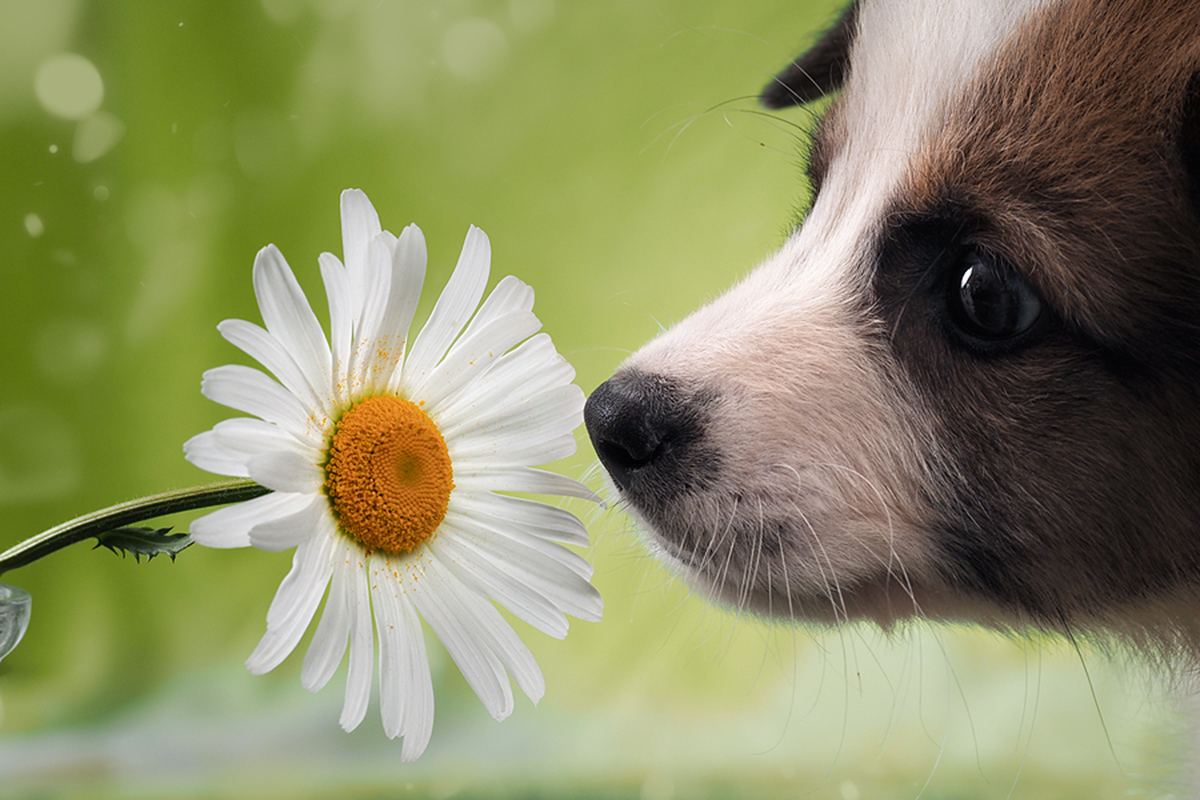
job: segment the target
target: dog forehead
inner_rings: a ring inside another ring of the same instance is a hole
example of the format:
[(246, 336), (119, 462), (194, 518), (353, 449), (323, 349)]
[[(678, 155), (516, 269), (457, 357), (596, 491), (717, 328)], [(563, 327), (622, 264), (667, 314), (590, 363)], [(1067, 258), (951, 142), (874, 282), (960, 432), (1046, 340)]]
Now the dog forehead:
[(979, 73), (1028, 22), (1030, 17), (1059, 0), (863, 0), (860, 5), (845, 91), (831, 109), (819, 136), (818, 147), (825, 151), (828, 171), (823, 177), (821, 193), (804, 221), (777, 252), (717, 299), (644, 348), (637, 360), (646, 367), (703, 360), (694, 347), (698, 341), (719, 342), (736, 348), (738, 342), (761, 344), (761, 329), (770, 319), (785, 320), (807, 315), (809, 323), (859, 304), (871, 283), (870, 252), (898, 192), (903, 191), (914, 160), (938, 136), (956, 104), (962, 106)]
[(1033, 19), (1063, 0), (862, 0), (859, 5), (844, 91), (829, 110), (814, 147), (822, 164), (821, 192), (805, 220), (781, 250), (759, 272), (793, 272), (802, 265), (808, 279), (796, 283), (794, 273), (785, 277), (797, 291), (810, 292), (809, 284), (839, 284), (858, 295), (870, 280), (867, 254), (897, 196), (909, 190), (914, 164), (940, 137), (948, 121), (969, 102), (983, 77), (996, 69), (996, 60), (1028, 29)]
[(877, 217), (901, 188), (914, 159), (936, 138), (956, 108), (963, 106), (977, 86), (982, 72), (994, 69), (996, 58), (1025, 30), (1035, 15), (1056, 4), (1058, 0), (861, 0), (857, 15), (857, 30), (850, 50), (850, 64), (843, 93), (830, 110), (816, 146), (830, 174), (824, 175), (822, 205), (834, 207), (821, 216), (843, 227), (852, 203), (866, 201), (871, 207), (857, 210), (868, 218)]
[(722, 294), (643, 347), (632, 360), (642, 369), (682, 374), (697, 380), (723, 382), (730, 363), (747, 364), (772, 359), (771, 349), (806, 336), (809, 343), (835, 337), (830, 350), (843, 350), (841, 338), (857, 336), (853, 328), (874, 291), (874, 250), (887, 228), (889, 215), (913, 191), (913, 170), (925, 163), (921, 157), (940, 140), (949, 120), (970, 103), (982, 80), (997, 68), (997, 62), (1039, 17), (1066, 0), (860, 0), (845, 89), (828, 111), (814, 144), (824, 164), (820, 191), (803, 222), (774, 254)]
[(972, 85), (977, 74), (1026, 27), (1033, 15), (1057, 4), (1057, 0), (864, 0), (859, 5), (841, 116), (858, 132), (869, 129), (878, 135), (858, 137), (862, 146), (909, 154)]

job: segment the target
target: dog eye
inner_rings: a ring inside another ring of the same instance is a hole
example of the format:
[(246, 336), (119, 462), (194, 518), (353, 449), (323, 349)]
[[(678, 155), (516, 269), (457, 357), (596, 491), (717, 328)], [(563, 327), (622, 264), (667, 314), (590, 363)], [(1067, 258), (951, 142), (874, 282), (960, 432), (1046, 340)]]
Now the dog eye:
[(977, 251), (968, 251), (952, 272), (947, 290), (947, 302), (951, 320), (970, 343), (992, 346), (1013, 340), (1031, 329), (1042, 315), (1042, 302), (1038, 294), (1029, 284), (1000, 263)]

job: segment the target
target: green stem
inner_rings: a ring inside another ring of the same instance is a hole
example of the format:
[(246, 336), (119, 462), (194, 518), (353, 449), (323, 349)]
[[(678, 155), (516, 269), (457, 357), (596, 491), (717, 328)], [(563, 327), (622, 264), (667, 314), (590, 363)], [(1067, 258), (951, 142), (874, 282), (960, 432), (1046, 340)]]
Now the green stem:
[(168, 492), (119, 504), (84, 515), (59, 525), (20, 543), (0, 554), (0, 574), (28, 564), (67, 546), (127, 525), (170, 514), (245, 501), (267, 494), (270, 490), (252, 481), (240, 480)]

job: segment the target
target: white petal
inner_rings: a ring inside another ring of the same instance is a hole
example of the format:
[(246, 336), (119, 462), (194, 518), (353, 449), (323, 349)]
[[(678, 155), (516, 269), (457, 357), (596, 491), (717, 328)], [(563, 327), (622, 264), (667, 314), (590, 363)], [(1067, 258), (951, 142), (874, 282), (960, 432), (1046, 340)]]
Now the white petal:
[[(433, 381), (423, 381), (410, 387), (408, 395), (423, 398), (432, 405), (448, 397), (472, 375), (479, 374), (512, 347), (538, 330), (542, 325), (532, 313), (534, 294), (532, 288), (513, 276), (507, 276), (499, 282), (472, 319), (459, 340), (450, 349), (446, 357), (432, 374)], [(430, 395), (430, 386), (437, 383), (437, 375), (452, 377), (459, 374), (459, 380), (455, 387), (440, 388)], [(473, 368), (464, 375), (460, 372), (468, 364)], [(506, 318), (510, 321), (506, 325), (498, 323)]]
[(428, 320), (416, 338), (404, 368), (405, 385), (414, 385), (438, 363), (477, 307), (486, 285), (490, 268), (490, 241), (481, 230), (472, 226), (468, 233), (456, 268), (432, 311)]
[(512, 313), (532, 311), (534, 304), (534, 290), (522, 281), (511, 275), (500, 280), (479, 309), (467, 329), (466, 334), (470, 335), (474, 330), (489, 324), (495, 319)]
[(226, 365), (205, 371), (201, 387), (202, 394), (215, 402), (258, 417), (282, 427), (295, 435), (311, 439), (320, 437), (319, 426), (315, 425), (310, 412), (296, 397), (266, 375), (258, 370), (240, 365)]
[(250, 477), (258, 483), (276, 491), (313, 494), (319, 492), (325, 480), (325, 471), (311, 459), (295, 452), (283, 451), (266, 453), (251, 457), (248, 463)]
[(558, 474), (526, 467), (503, 467), (470, 469), (455, 463), (454, 472), (454, 482), (457, 489), (469, 491), (518, 492), (577, 497), (602, 504), (602, 499), (582, 483)]
[[(542, 463), (574, 453), (574, 448), (572, 431), (583, 422), (582, 412), (586, 398), (579, 386), (569, 384), (549, 390), (518, 405), (502, 405), (493, 413), (483, 414), (462, 424), (439, 426), (454, 460), (476, 457), (495, 452), (500, 462), (532, 464)], [(567, 452), (538, 461), (524, 460), (531, 457), (515, 454), (538, 449), (539, 440), (555, 441), (564, 435), (570, 436), (572, 444)]]
[(396, 627), (403, 646), (395, 679), (407, 691), (403, 723), (400, 733), (404, 736), (401, 757), (405, 762), (415, 760), (425, 751), (431, 736), (434, 717), (434, 695), (431, 674), (420, 621), (416, 609), (410, 601), (406, 599), (397, 605), (400, 613)]
[(258, 252), (253, 271), (253, 284), (266, 329), (276, 338), (293, 359), (312, 387), (327, 386), (330, 380), (331, 355), (321, 327), (292, 271), (277, 248), (269, 245)]
[(348, 377), (354, 320), (357, 309), (352, 305), (350, 283), (345, 269), (337, 257), (330, 253), (324, 253), (318, 258), (327, 297), (330, 315), (330, 337), (332, 364), (332, 386), (339, 405), (344, 405), (348, 400)]
[(367, 291), (363, 308), (359, 316), (356, 332), (358, 339), (369, 341), (374, 339), (388, 301), (388, 292), (391, 280), (392, 252), (397, 241), (396, 237), (387, 230), (382, 230), (367, 241), (365, 286)]
[(463, 622), (475, 641), (487, 648), (497, 657), (518, 685), (535, 704), (542, 698), (545, 689), (544, 678), (530, 651), (487, 598), (465, 586), (447, 570), (433, 549), (425, 572), (437, 588), (439, 597), (445, 600)]
[(552, 387), (572, 382), (575, 376), (575, 371), (572, 365), (557, 352), (549, 335), (542, 333), (534, 336), (501, 358), (486, 374), (488, 384), (504, 386), (503, 394), (517, 393), (523, 396), (531, 396)]
[(219, 445), (232, 453), (239, 454), (248, 460), (248, 457), (269, 452), (291, 452), (317, 462), (321, 457), (321, 450), (314, 447), (310, 441), (300, 439), (280, 427), (260, 419), (250, 418), (234, 418), (218, 422), (211, 431)]
[(510, 564), (505, 564), (505, 569), (497, 569), (495, 562), (472, 545), (472, 537), (443, 521), (442, 532), (436, 542), (436, 549), (446, 568), (471, 589), (500, 603), (515, 615), (544, 633), (560, 639), (566, 637), (570, 624), (555, 603), (530, 587), (528, 583), (518, 579)]
[(326, 604), (304, 660), (301, 673), (301, 684), (310, 691), (315, 692), (324, 687), (342, 661), (347, 645), (352, 620), (350, 588), (350, 579), (361, 557), (346, 541), (334, 548), (332, 577)]
[(358, 563), (349, 573), (351, 627), (350, 634), (350, 654), (344, 705), (339, 723), (346, 732), (354, 730), (365, 716), (368, 707), (372, 680), (374, 631), (372, 621), (367, 569), (365, 563)]
[(577, 447), (573, 434), (568, 432), (552, 437), (531, 436), (528, 431), (517, 429), (495, 435), (478, 435), (468, 439), (457, 439), (447, 443), (451, 457), (456, 462), (470, 460), (473, 465), (502, 466), (529, 466), (543, 464), (572, 455)]
[(390, 739), (402, 734), (405, 738), (401, 758), (412, 761), (424, 751), (432, 731), (433, 711), (433, 688), (419, 618), (412, 603), (406, 596), (387, 555), (377, 554), (372, 559), (372, 596), (380, 645), (380, 708), (385, 731)]
[(314, 387), (282, 343), (265, 329), (244, 320), (228, 319), (218, 325), (218, 330), (225, 339), (259, 362), (268, 370), (292, 393), (303, 400), (308, 405), (319, 408), (328, 413), (328, 377), (322, 387)]
[(387, 381), (398, 369), (403, 357), (408, 330), (392, 330), (384, 327), (384, 317), (387, 311), (392, 278), (392, 257), (397, 240), (390, 232), (382, 231), (369, 242), (367, 257), (366, 298), (364, 309), (355, 332), (355, 346), (351, 361), (351, 372), (359, 394), (374, 395), (386, 390)]
[(293, 569), (286, 575), (270, 605), (266, 616), (268, 631), (303, 613), (304, 605), (300, 599), (309, 595), (311, 585), (319, 584), (320, 591), (316, 592), (318, 600), (332, 573), (335, 546), (338, 540), (335, 535), (315, 536), (299, 545), (293, 555)]
[[(403, 355), (425, 277), (427, 257), (426, 245), (423, 233), (416, 225), (408, 225), (393, 248), (392, 257), (391, 284), (388, 293), (388, 303), (380, 323), (380, 330), (389, 333), (393, 340), (387, 343), (388, 349)], [(386, 382), (380, 390), (398, 394), (403, 372), (396, 363), (389, 373), (383, 369), (377, 369), (378, 377)]]
[(437, 421), (440, 427), (461, 425), (468, 422), (482, 409), (489, 412), (500, 402), (511, 404), (524, 400), (550, 388), (567, 384), (573, 380), (575, 373), (570, 364), (557, 353), (548, 334), (541, 333), (533, 336), (494, 362), (490, 368), (437, 409)]
[(321, 527), (329, 512), (328, 504), (323, 495), (316, 493), (307, 496), (309, 502), (294, 513), (259, 523), (249, 530), (250, 545), (266, 551), (278, 552), (297, 546), (316, 537), (318, 531), (329, 530)]
[[(587, 621), (600, 621), (604, 602), (598, 592), (589, 582), (591, 567), (584, 559), (557, 545), (538, 540), (510, 530), (506, 535), (497, 532), (494, 527), (478, 524), (472, 519), (451, 518), (443, 525), (452, 525), (458, 532), (463, 547), (471, 549), (479, 569), (499, 573), (544, 597), (560, 611)], [(441, 548), (444, 544), (440, 536), (437, 543)]]
[[(529, 499), (488, 493), (471, 493), (454, 491), (451, 496), (448, 514), (452, 512), (501, 530), (517, 530), (546, 541), (586, 546), (588, 541), (586, 528), (574, 515), (562, 509)], [(569, 552), (555, 546), (554, 551)], [(590, 577), (590, 570), (585, 577)]]
[(427, 244), (423, 233), (417, 225), (411, 223), (402, 232), (393, 249), (392, 284), (389, 293), (388, 313), (384, 316), (389, 328), (407, 330), (415, 312), (423, 285), (427, 266)]
[(365, 301), (365, 287), (367, 250), (370, 240), (382, 230), (377, 213), (367, 197), (361, 190), (351, 189), (343, 192), (340, 199), (343, 243), (343, 256), (349, 280), (353, 313), (356, 317), (361, 314)]
[(455, 595), (468, 593), (458, 581), (430, 568), (435, 561), (430, 553), (425, 576), (413, 586), (412, 597), (421, 615), (445, 647), (484, 706), (495, 719), (502, 720), (513, 711), (513, 698), (508, 676), (502, 663), (487, 642), (486, 624), (478, 623), (469, 606), (465, 606)]
[(308, 501), (307, 497), (274, 492), (262, 496), (222, 508), (194, 520), (189, 527), (192, 538), (204, 546), (226, 548), (250, 546), (249, 532), (255, 525), (294, 513), (300, 506)]
[(259, 643), (245, 664), (252, 674), (264, 674), (279, 664), (292, 652), (310, 623), (329, 582), (332, 568), (331, 557), (332, 537), (325, 536), (300, 544), (295, 551), (292, 568), (279, 587), (267, 613), (267, 630)]
[(404, 648), (413, 644), (403, 640), (401, 631), (397, 630), (398, 604), (405, 602), (398, 578), (394, 576), (385, 556), (377, 553), (372, 555), (370, 563), (372, 602), (379, 645), (380, 707), (384, 731), (390, 739), (399, 735), (402, 728), (405, 701), (403, 684), (398, 680), (397, 669), (402, 660)]
[(499, 318), (473, 332), (468, 331), (450, 350), (442, 361), (417, 384), (411, 387), (409, 396), (423, 399), (432, 408), (443, 402), (490, 367), (494, 361), (515, 345), (537, 332), (541, 325), (537, 317), (529, 312), (517, 312)]
[(236, 477), (249, 477), (246, 455), (232, 451), (218, 442), (213, 431), (207, 431), (192, 437), (183, 444), (185, 458), (199, 468), (218, 474)]

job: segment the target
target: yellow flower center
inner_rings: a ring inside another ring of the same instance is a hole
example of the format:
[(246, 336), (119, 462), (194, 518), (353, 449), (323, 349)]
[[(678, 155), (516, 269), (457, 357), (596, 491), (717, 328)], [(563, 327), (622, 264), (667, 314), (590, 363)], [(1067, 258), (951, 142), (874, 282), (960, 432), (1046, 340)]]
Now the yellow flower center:
[(331, 443), (325, 486), (342, 528), (368, 549), (392, 553), (409, 552), (433, 535), (445, 516), (454, 484), (451, 460), (442, 435), (429, 416), (414, 403), (398, 397), (381, 395), (368, 398), (351, 407), (338, 422)]

